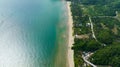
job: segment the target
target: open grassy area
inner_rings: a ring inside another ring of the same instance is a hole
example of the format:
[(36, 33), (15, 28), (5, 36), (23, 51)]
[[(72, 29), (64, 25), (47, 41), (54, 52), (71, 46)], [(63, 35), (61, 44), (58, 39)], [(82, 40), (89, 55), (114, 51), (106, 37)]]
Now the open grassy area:
[(114, 9), (109, 6), (105, 5), (104, 6), (102, 5), (88, 5), (90, 6), (81, 4), (80, 6), (82, 10), (84, 15), (88, 15), (93, 17), (96, 16), (115, 16), (116, 14)]

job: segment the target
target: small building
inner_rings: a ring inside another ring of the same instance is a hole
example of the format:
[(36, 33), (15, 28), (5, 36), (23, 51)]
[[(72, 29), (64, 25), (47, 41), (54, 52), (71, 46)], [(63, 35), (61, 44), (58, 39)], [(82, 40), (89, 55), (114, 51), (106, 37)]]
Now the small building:
[(86, 23), (87, 28), (89, 26), (90, 28), (91, 24), (92, 23)]

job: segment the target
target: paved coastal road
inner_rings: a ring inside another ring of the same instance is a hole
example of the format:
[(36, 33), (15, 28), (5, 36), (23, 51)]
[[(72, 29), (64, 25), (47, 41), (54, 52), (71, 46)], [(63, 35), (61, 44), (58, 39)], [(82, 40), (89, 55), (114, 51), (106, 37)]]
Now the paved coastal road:
[(82, 55), (83, 60), (88, 64), (94, 67), (98, 67), (97, 66), (87, 60), (88, 56), (89, 58), (89, 53), (87, 56), (84, 56)]

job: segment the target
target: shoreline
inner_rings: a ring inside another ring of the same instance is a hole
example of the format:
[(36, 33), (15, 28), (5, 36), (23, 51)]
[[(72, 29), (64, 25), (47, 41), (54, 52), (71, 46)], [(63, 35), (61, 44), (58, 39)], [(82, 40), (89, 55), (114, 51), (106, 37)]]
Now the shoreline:
[(71, 7), (70, 9), (71, 2), (67, 1), (67, 5), (68, 15), (68, 56), (67, 54), (68, 62), (68, 67), (74, 67), (74, 51), (70, 48), (72, 47), (74, 42), (73, 29), (72, 30), (73, 26), (73, 21), (72, 16)]

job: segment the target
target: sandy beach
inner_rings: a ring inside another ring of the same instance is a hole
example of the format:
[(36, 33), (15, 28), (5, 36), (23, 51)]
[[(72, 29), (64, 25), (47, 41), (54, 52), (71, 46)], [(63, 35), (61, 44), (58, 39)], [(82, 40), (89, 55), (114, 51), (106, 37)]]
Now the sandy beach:
[(71, 2), (67, 2), (68, 16), (68, 31), (69, 29), (68, 38), (69, 36), (68, 40), (69, 38), (68, 43), (68, 66), (70, 67), (74, 67), (74, 52), (71, 48), (73, 43), (74, 43), (74, 38), (72, 34), (73, 34), (73, 28), (72, 30), (73, 24), (73, 22), (71, 10), (70, 6)]

